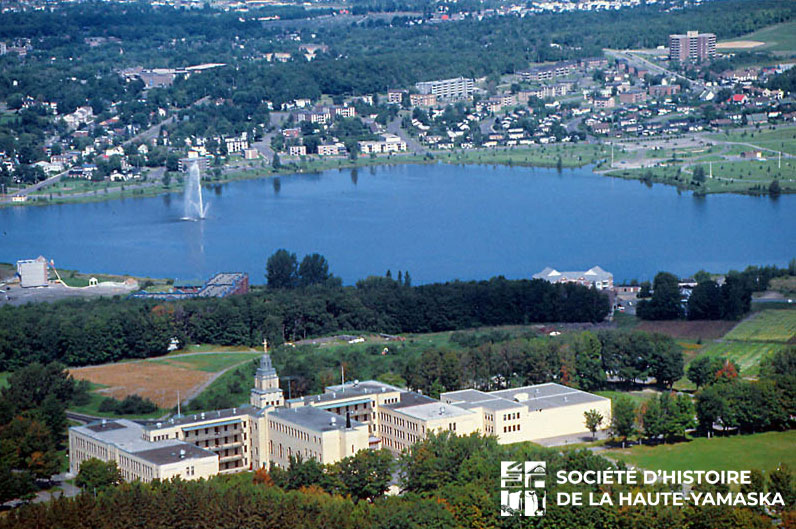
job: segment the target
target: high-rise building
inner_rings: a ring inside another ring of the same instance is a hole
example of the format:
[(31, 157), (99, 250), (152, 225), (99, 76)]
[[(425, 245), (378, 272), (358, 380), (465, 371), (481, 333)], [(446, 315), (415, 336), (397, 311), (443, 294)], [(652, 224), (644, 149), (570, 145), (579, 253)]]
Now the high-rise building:
[(677, 34), (669, 35), (669, 59), (681, 62), (697, 62), (711, 59), (715, 56), (716, 40), (715, 34), (709, 33), (699, 33), (696, 31), (688, 31), (686, 35), (679, 35)]

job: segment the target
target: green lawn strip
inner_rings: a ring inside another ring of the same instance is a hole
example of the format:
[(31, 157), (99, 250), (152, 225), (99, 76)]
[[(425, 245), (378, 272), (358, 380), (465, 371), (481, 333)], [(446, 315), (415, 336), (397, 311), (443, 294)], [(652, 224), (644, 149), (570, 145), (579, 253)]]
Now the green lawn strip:
[(749, 435), (735, 435), (727, 437), (701, 438), (679, 443), (653, 446), (636, 446), (625, 449), (615, 449), (604, 452), (609, 456), (639, 467), (652, 470), (743, 470), (760, 469), (766, 471), (774, 470), (780, 463), (785, 463), (791, 468), (796, 468), (796, 429), (785, 432), (771, 432)]

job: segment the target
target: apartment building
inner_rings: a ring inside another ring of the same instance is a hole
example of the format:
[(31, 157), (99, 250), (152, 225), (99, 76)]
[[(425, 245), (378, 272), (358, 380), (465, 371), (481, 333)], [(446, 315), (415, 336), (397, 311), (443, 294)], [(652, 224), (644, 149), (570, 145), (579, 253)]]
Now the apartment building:
[(437, 99), (436, 95), (429, 93), (431, 94), (410, 94), (410, 102), (411, 106), (416, 107), (431, 107), (437, 105)]
[(451, 79), (421, 82), (415, 85), (420, 94), (431, 94), (435, 96), (437, 100), (451, 100), (466, 99), (472, 97), (475, 87), (474, 80), (470, 78), (459, 77)]
[(712, 33), (700, 33), (696, 31), (688, 31), (685, 35), (679, 34), (675, 34), (669, 35), (669, 60), (678, 61), (682, 63), (691, 61), (696, 62), (712, 59), (715, 55), (716, 41), (716, 35)]
[(399, 136), (392, 134), (382, 134), (380, 141), (359, 141), (358, 143), (360, 150), (363, 154), (376, 154), (398, 152), (402, 152), (407, 150), (406, 144)]

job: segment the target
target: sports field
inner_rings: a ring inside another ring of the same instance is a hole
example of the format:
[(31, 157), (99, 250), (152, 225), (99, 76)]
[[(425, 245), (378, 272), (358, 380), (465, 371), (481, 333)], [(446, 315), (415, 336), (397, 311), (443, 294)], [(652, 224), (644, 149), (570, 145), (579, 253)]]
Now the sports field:
[(774, 469), (781, 463), (785, 463), (791, 468), (796, 468), (796, 431), (792, 430), (785, 432), (771, 432), (749, 435), (735, 435), (727, 437), (701, 438), (679, 443), (653, 446), (636, 446), (625, 449), (613, 449), (604, 453), (610, 457), (622, 460), (632, 465), (651, 470), (745, 470), (758, 469), (768, 471)]
[(789, 22), (767, 27), (730, 41), (724, 41), (717, 43), (717, 48), (723, 50), (742, 50), (767, 51), (777, 53), (792, 53), (796, 48), (796, 22)]

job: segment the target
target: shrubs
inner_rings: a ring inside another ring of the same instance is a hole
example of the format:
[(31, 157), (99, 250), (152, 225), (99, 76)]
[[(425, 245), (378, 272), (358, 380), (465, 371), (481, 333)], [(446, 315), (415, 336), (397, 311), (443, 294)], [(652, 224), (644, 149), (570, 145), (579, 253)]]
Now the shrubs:
[(142, 415), (156, 412), (159, 408), (155, 403), (150, 400), (137, 395), (129, 395), (124, 400), (120, 401), (109, 397), (104, 399), (99, 406), (98, 411), (104, 413), (113, 413), (117, 415)]

